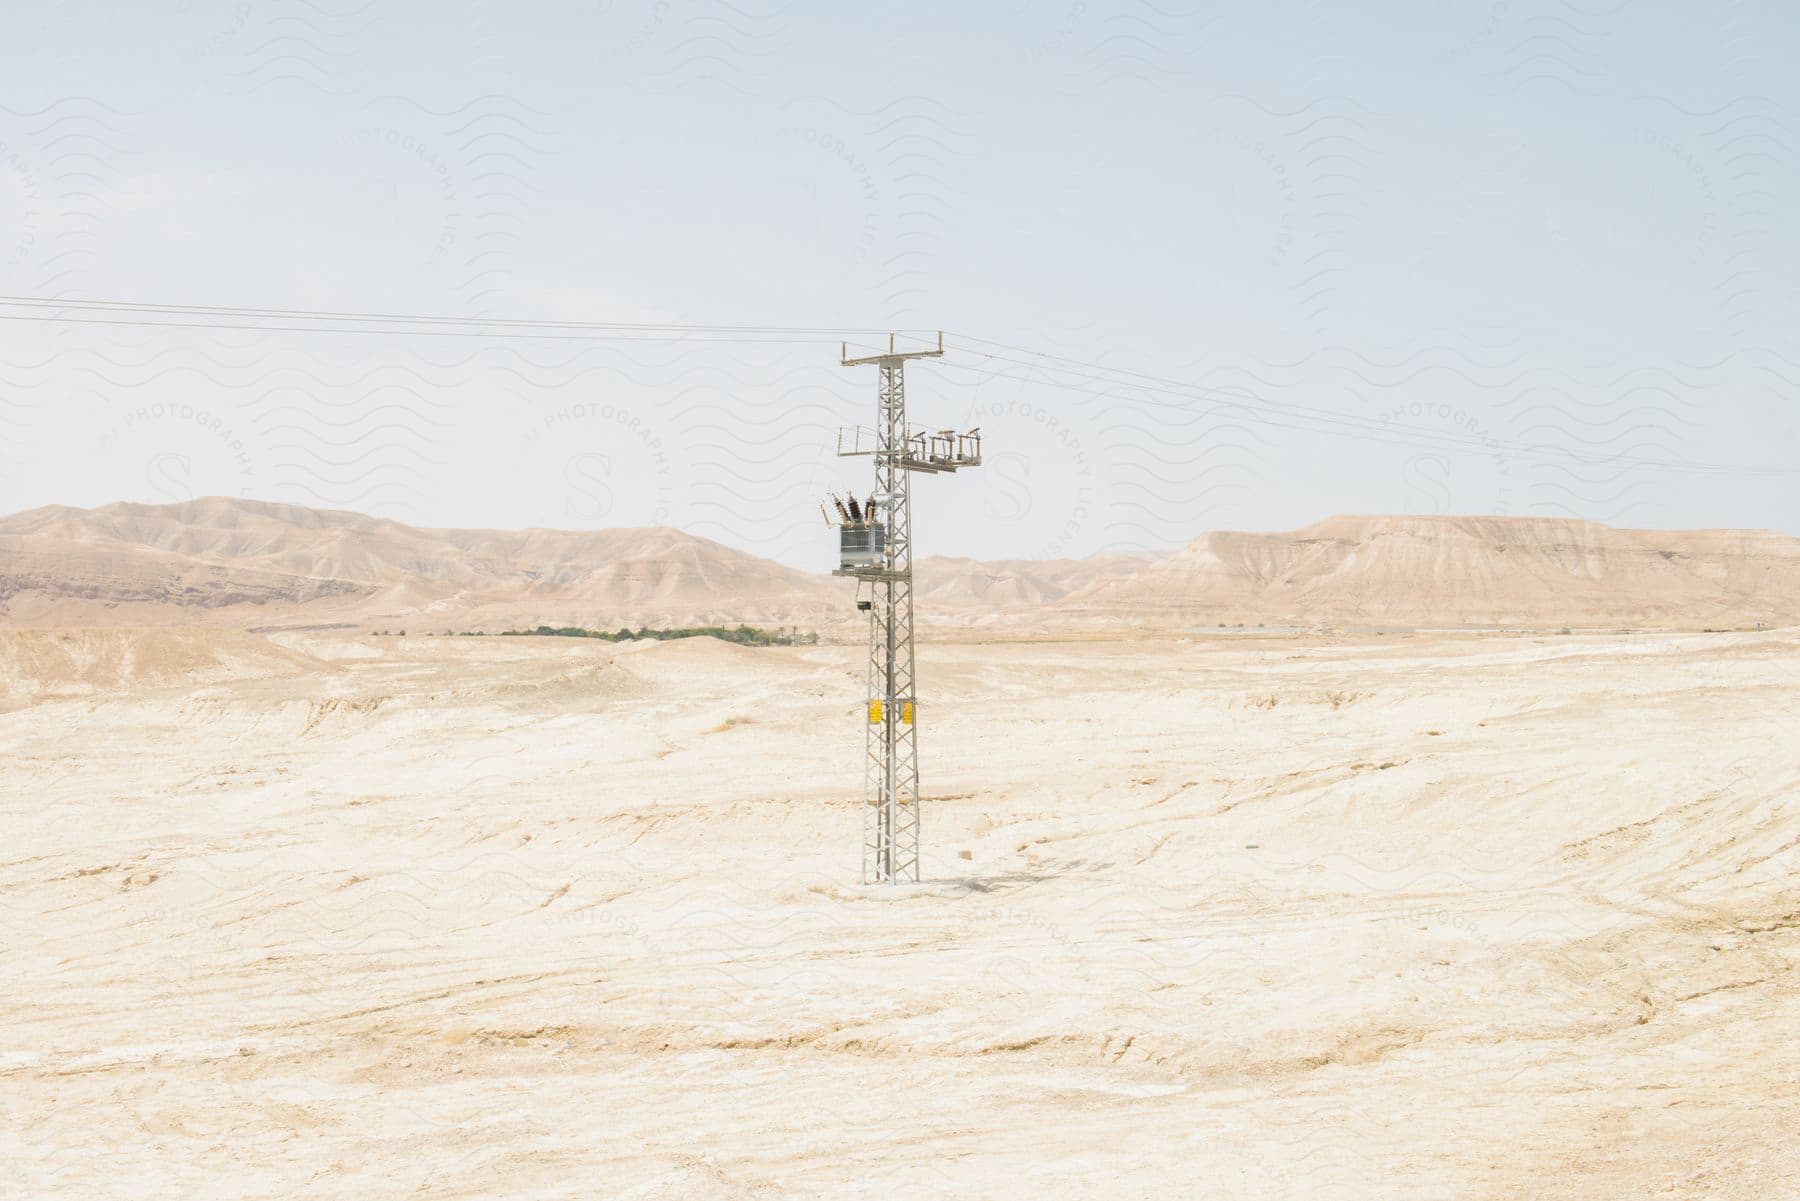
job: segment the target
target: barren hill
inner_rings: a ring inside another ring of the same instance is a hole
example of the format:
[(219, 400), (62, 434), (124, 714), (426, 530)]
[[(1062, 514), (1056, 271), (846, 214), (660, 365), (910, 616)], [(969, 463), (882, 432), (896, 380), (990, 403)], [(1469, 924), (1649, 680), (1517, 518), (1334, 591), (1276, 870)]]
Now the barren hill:
[(668, 528), (583, 531), (425, 529), (353, 513), (214, 497), (173, 505), (114, 504), (90, 511), (52, 506), (0, 520), (0, 600), (7, 624), (222, 624), (403, 621), (470, 623), (700, 623), (748, 619), (782, 624), (811, 621), (824, 608), (842, 608), (844, 585)]
[[(666, 528), (583, 531), (427, 529), (352, 513), (209, 497), (178, 505), (117, 504), (89, 510), (50, 506), (0, 520), (0, 625), (214, 625), (244, 627), (307, 624), (471, 629), (542, 623), (592, 626), (751, 623), (852, 631), (851, 585)], [(1211, 532), (1168, 556), (1117, 555), (1039, 562), (926, 558), (917, 565), (921, 622), (1021, 633), (1089, 628), (1247, 625), (1588, 627), (1626, 625), (1700, 627), (1800, 621), (1800, 539), (1759, 531), (1638, 532), (1560, 518), (1335, 517), (1298, 531), (1277, 533)]]
[(291, 675), (324, 669), (326, 664), (303, 652), (276, 645), (267, 639), (235, 630), (8, 630), (0, 631), (0, 709), (46, 697), (93, 696), (128, 689), (174, 686), (185, 688), (243, 677)]
[(1068, 599), (1069, 607), (1101, 614), (1130, 612), (1155, 621), (1458, 626), (1524, 625), (1537, 627), (1648, 624), (1694, 627), (1712, 624), (1785, 623), (1800, 619), (1800, 539), (1762, 531), (1721, 530), (1682, 532), (1625, 530), (1579, 520), (1492, 517), (1343, 516), (1284, 533), (1212, 532), (1128, 577), (1100, 582)]
[(989, 609), (1000, 615), (1020, 607), (1051, 606), (1105, 581), (1121, 580), (1155, 561), (1148, 555), (1112, 554), (1080, 559), (1030, 560), (983, 560), (936, 556), (920, 559), (915, 568), (916, 594), (920, 605), (930, 608), (958, 611)]

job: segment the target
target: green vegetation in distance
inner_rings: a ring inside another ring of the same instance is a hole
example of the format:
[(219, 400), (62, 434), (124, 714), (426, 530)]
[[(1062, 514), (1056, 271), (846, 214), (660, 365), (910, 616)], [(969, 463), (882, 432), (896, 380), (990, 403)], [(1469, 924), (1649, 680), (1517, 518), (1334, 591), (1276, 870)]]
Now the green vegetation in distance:
[(734, 627), (707, 626), (660, 629), (641, 627), (635, 631), (623, 627), (615, 631), (591, 630), (578, 627), (552, 627), (541, 625), (534, 629), (501, 631), (501, 636), (538, 636), (594, 638), (612, 642), (635, 640), (663, 640), (707, 636), (723, 641), (750, 646), (818, 645), (820, 636), (815, 632), (801, 633), (797, 628), (770, 630), (741, 625)]

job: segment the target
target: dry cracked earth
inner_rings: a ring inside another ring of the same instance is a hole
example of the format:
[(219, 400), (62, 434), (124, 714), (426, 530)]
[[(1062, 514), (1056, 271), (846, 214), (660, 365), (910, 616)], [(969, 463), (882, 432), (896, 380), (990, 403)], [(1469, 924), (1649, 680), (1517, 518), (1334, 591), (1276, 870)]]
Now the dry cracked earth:
[(1170, 641), (931, 645), (922, 650), (925, 882), (913, 888), (858, 885), (861, 650), (541, 639), (210, 635), (15, 632), (0, 717), (3, 1195), (97, 1198), (627, 1197), (1775, 1198), (1800, 1179), (1800, 883), (1800, 635), (1226, 636)]

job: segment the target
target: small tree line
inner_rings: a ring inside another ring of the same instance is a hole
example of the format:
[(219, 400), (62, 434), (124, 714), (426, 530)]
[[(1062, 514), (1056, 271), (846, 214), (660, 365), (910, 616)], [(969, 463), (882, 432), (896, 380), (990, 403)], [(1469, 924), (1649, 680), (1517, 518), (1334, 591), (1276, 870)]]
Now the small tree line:
[(769, 646), (817, 645), (820, 637), (816, 632), (802, 632), (796, 627), (780, 627), (773, 630), (743, 625), (733, 627), (707, 626), (665, 628), (640, 627), (634, 630), (624, 626), (614, 631), (596, 630), (569, 626), (559, 627), (540, 625), (533, 629), (501, 631), (501, 636), (545, 636), (594, 638), (611, 642), (642, 640), (667, 640), (694, 637), (710, 637), (740, 645)]
[[(733, 627), (707, 626), (664, 628), (640, 627), (635, 630), (625, 626), (613, 631), (597, 630), (571, 626), (554, 627), (539, 625), (530, 629), (511, 629), (500, 631), (497, 636), (591, 638), (611, 642), (646, 640), (658, 641), (694, 637), (712, 637), (722, 641), (749, 646), (809, 646), (819, 644), (820, 638), (817, 632), (801, 632), (798, 627), (779, 627), (773, 630), (743, 625)], [(446, 631), (441, 636), (474, 637), (487, 636), (487, 631)], [(391, 636), (388, 630), (376, 630), (373, 636)], [(392, 636), (406, 637), (406, 630), (393, 631)]]

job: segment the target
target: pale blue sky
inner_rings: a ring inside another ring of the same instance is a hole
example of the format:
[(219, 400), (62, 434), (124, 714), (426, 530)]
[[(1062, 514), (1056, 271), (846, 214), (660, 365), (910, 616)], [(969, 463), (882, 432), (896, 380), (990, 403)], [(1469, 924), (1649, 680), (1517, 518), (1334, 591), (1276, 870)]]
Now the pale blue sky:
[[(982, 425), (992, 454), (983, 473), (920, 485), (918, 533), (927, 552), (1037, 557), (1178, 544), (1210, 527), (1280, 528), (1351, 511), (1544, 513), (1647, 526), (1744, 525), (1800, 531), (1800, 475), (1675, 470), (1672, 462), (1787, 469), (1798, 465), (1796, 303), (1800, 18), (1782, 4), (1431, 4), (850, 6), (638, 3), (20, 3), (0, 15), (0, 293), (218, 305), (711, 324), (946, 328), (953, 354), (908, 376), (920, 423)], [(826, 558), (814, 500), (866, 470), (830, 454), (834, 427), (868, 418), (873, 379), (835, 366), (835, 347), (521, 342), (0, 324), (0, 508), (223, 493), (361, 509), (425, 524), (570, 526), (668, 523), (813, 567)], [(1067, 356), (1050, 374), (1000, 357), (973, 338)], [(1376, 438), (1346, 436), (1332, 414), (1383, 423)], [(1121, 369), (1194, 384), (1141, 392)]]

